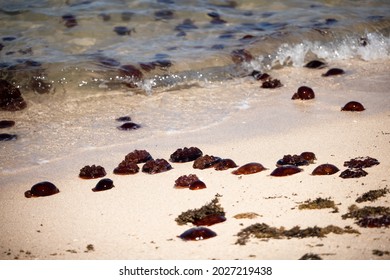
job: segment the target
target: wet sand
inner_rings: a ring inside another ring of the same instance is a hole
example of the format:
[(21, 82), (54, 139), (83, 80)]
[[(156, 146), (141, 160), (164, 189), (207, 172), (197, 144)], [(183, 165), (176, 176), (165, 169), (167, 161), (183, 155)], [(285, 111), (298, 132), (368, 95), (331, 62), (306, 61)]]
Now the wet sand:
[[(333, 77), (321, 77), (327, 69), (317, 70), (288, 67), (270, 72), (273, 77), (281, 80), (284, 86), (276, 89), (260, 89), (260, 83), (250, 77), (173, 91), (157, 92), (151, 98), (166, 106), (146, 105), (146, 97), (135, 97), (144, 108), (132, 107), (129, 111), (130, 98), (121, 92), (102, 97), (96, 102), (89, 102), (88, 97), (71, 105), (67, 99), (69, 118), (58, 115), (43, 101), (35, 100), (27, 111), (18, 113), (0, 112), (1, 119), (14, 119), (18, 124), (11, 130), (20, 136), (15, 142), (1, 142), (1, 148), (6, 160), (2, 161), (0, 194), (2, 230), (0, 237), (0, 259), (277, 259), (296, 260), (308, 253), (316, 254), (323, 259), (390, 259), (389, 227), (375, 228), (361, 228), (351, 219), (341, 219), (351, 205), (390, 207), (389, 194), (373, 202), (355, 203), (356, 198), (365, 192), (388, 187), (390, 163), (390, 108), (389, 87), (390, 60), (365, 62), (352, 60), (330, 62), (330, 66), (343, 68), (347, 74)], [(194, 170), (191, 163), (171, 163), (173, 170), (158, 174), (115, 175), (112, 171), (126, 154), (136, 149), (145, 149), (155, 158), (167, 159), (177, 148), (197, 146), (206, 154), (233, 159), (239, 166), (251, 162), (259, 162), (269, 169), (259, 173), (239, 176), (231, 174), (232, 169), (219, 172), (213, 169)], [(177, 237), (193, 225), (177, 225), (175, 218), (188, 209), (199, 208), (212, 200), (216, 194), (220, 195), (219, 201), (226, 213), (227, 221), (208, 227), (217, 233), (216, 237), (200, 241), (186, 242)], [(236, 244), (238, 232), (254, 223), (264, 223), (277, 228), (307, 227), (350, 226), (361, 234), (329, 234), (324, 238), (258, 239), (251, 237), (245, 245)], [(288, 177), (269, 177), (278, 160), (287, 154), (298, 154), (305, 151), (315, 152), (317, 159), (315, 163), (304, 167), (302, 172)], [(344, 161), (360, 156), (377, 158), (381, 164), (365, 169), (369, 174), (363, 178), (343, 179), (339, 177)], [(96, 193), (91, 191), (99, 179), (85, 180), (78, 178), (79, 171), (84, 165), (101, 164), (116, 187), (110, 190)], [(53, 182), (61, 192), (52, 196), (26, 199), (23, 193), (34, 184), (45, 180)], [(174, 189), (174, 182), (180, 175), (196, 174), (208, 186), (205, 190)], [(333, 213), (333, 209), (298, 210), (300, 203), (318, 198), (329, 198), (335, 202), (339, 212)], [(144, 127), (135, 131), (118, 131), (114, 118), (128, 113)], [(311, 176), (312, 169), (323, 163), (332, 163), (341, 170), (337, 174), (325, 176)], [(291, 100), (293, 93), (302, 85), (313, 87), (316, 99), (304, 101)], [(341, 112), (341, 107), (351, 100), (360, 101), (367, 109), (362, 112)], [(252, 211), (260, 215), (253, 219), (235, 219), (234, 215)], [(172, 122), (172, 130), (166, 130), (166, 122)], [(385, 253), (381, 256), (373, 254), (374, 249)], [(175, 104), (175, 96), (186, 96)], [(188, 126), (182, 127), (180, 122), (187, 122)], [(201, 109), (198, 115), (196, 105)]]

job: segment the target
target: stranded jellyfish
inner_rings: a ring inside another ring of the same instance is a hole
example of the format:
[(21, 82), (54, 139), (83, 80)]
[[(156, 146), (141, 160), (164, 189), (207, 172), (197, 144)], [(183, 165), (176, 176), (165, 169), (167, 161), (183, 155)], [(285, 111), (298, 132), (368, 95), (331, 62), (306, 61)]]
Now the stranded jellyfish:
[(198, 169), (204, 169), (209, 168), (213, 166), (218, 163), (222, 159), (219, 157), (212, 156), (208, 155), (204, 155), (206, 156), (202, 156), (196, 159), (193, 164), (193, 168)]
[(188, 175), (183, 175), (178, 178), (175, 182), (174, 188), (189, 188), (191, 184), (197, 181), (199, 181), (199, 178), (194, 174), (190, 174)]
[(189, 148), (185, 147), (182, 149), (177, 149), (170, 157), (170, 161), (175, 162), (186, 162), (193, 161), (202, 156), (203, 154), (201, 150), (199, 148), (195, 147), (191, 147)]
[(341, 111), (363, 111), (365, 110), (364, 106), (360, 103), (355, 101), (351, 101), (349, 102), (343, 107), (342, 107)]
[(139, 168), (136, 162), (123, 160), (113, 171), (114, 174), (121, 175), (127, 175), (134, 174), (138, 173), (139, 169)]
[(142, 172), (150, 174), (154, 174), (164, 172), (172, 169), (172, 166), (164, 159), (157, 159), (155, 160), (150, 160), (145, 163), (142, 168)]
[(325, 77), (337, 75), (341, 75), (345, 73), (344, 70), (343, 70), (339, 68), (332, 68), (330, 69), (325, 73), (321, 75)]
[(96, 192), (108, 190), (114, 187), (113, 182), (111, 179), (105, 178), (103, 179), (101, 179), (92, 190), (94, 192)]
[(215, 170), (220, 171), (238, 167), (236, 163), (233, 160), (229, 159), (222, 159), (222, 160), (218, 162), (218, 163), (214, 165)]
[(262, 164), (254, 162), (243, 165), (236, 170), (232, 171), (232, 174), (237, 175), (244, 175), (256, 173), (260, 172), (267, 169), (262, 165)]
[(312, 171), (312, 175), (331, 175), (336, 173), (340, 170), (334, 165), (330, 164), (323, 164), (318, 166)]
[(0, 123), (0, 129), (5, 128), (9, 128), (15, 125), (15, 122), (11, 120), (1, 120)]
[(79, 177), (85, 179), (91, 179), (103, 177), (106, 175), (106, 171), (105, 171), (104, 167), (94, 165), (90, 166), (86, 165), (88, 166), (85, 166), (81, 169), (80, 170)]
[(30, 190), (26, 191), (24, 194), (26, 198), (37, 197), (48, 196), (53, 195), (59, 193), (59, 190), (53, 183), (46, 181), (35, 184), (35, 185), (32, 186)]
[(318, 60), (313, 60), (309, 62), (305, 65), (305, 67), (313, 69), (320, 69), (325, 67), (326, 65), (327, 64), (323, 62)]
[(16, 111), (21, 110), (27, 107), (27, 103), (24, 100), (19, 89), (7, 81), (2, 79), (0, 79), (0, 109), (8, 111)]
[(316, 157), (314, 153), (312, 152), (303, 152), (299, 155), (302, 157), (310, 163), (314, 163), (314, 160), (316, 160)]
[(190, 190), (198, 190), (206, 188), (206, 184), (202, 181), (201, 180), (197, 180), (193, 182), (192, 182), (189, 187)]
[(17, 135), (14, 134), (2, 133), (0, 135), (0, 141), (8, 141), (15, 140), (17, 139)]
[(217, 235), (215, 232), (205, 227), (194, 227), (196, 228), (192, 228), (186, 231), (179, 236), (178, 237), (186, 241), (197, 241), (206, 239), (214, 237)]
[(347, 169), (340, 173), (340, 177), (344, 179), (351, 178), (358, 178), (363, 177), (369, 174), (361, 168), (350, 168), (352, 169)]
[(305, 159), (302, 155), (284, 155), (283, 158), (277, 161), (276, 166), (293, 165), (297, 166), (308, 165), (309, 163), (309, 161)]
[(355, 158), (350, 160), (351, 161), (346, 161), (344, 162), (344, 166), (346, 166), (350, 168), (367, 168), (372, 166), (377, 165), (380, 163), (377, 159), (369, 157), (359, 157)]
[(140, 128), (141, 126), (138, 124), (131, 122), (126, 122), (120, 126), (116, 127), (120, 130), (135, 130)]
[(279, 177), (285, 176), (289, 176), (298, 173), (302, 171), (303, 170), (294, 165), (285, 165), (283, 166), (277, 167), (277, 168), (273, 170), (273, 172), (269, 175)]
[(309, 87), (306, 86), (302, 86), (298, 88), (297, 92), (293, 94), (292, 99), (299, 99), (303, 100), (314, 99), (315, 95), (313, 90)]

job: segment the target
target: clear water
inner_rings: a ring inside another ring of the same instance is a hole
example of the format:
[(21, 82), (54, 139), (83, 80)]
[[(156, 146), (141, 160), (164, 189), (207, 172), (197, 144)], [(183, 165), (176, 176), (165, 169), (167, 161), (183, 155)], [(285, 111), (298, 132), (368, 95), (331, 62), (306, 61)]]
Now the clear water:
[[(137, 1), (115, 0), (55, 0), (7, 1), (1, 0), (0, 5), (0, 42), (1, 46), (0, 57), (1, 75), (27, 91), (41, 91), (32, 85), (31, 80), (42, 81), (49, 84), (52, 92), (57, 88), (106, 90), (124, 88), (129, 85), (150, 93), (153, 88), (174, 87), (183, 84), (189, 85), (198, 81), (222, 80), (244, 75), (254, 69), (260, 70), (286, 64), (301, 65), (310, 58), (334, 59), (356, 57), (367, 59), (389, 56), (390, 2), (386, 0), (339, 1), (333, 0), (314, 1), (296, 0), (290, 1), (218, 0), (141, 0)], [(238, 50), (245, 50), (251, 54), (253, 59), (237, 65), (232, 59), (232, 53)], [(118, 70), (124, 65), (131, 65), (142, 72), (125, 72)], [(362, 45), (362, 40), (369, 44)]]

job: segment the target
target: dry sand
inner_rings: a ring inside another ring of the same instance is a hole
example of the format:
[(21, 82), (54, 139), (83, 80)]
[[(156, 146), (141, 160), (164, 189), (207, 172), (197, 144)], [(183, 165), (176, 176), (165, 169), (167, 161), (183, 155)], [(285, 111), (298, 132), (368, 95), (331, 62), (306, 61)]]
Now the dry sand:
[[(177, 94), (204, 95), (205, 99), (217, 96), (229, 106), (233, 105), (227, 98), (242, 100), (228, 116), (204, 128), (153, 133), (128, 142), (113, 140), (113, 145), (89, 146), (82, 149), (65, 141), (56, 145), (64, 147), (55, 152), (61, 156), (17, 169), (13, 160), (23, 161), (23, 155), (10, 148), (11, 143), (1, 142), (1, 149), (7, 160), (1, 163), (0, 210), (1, 229), (0, 240), (0, 259), (253, 259), (296, 260), (308, 253), (316, 254), (324, 259), (390, 259), (390, 228), (361, 228), (351, 219), (342, 219), (341, 215), (345, 214), (358, 196), (368, 191), (388, 187), (390, 164), (390, 60), (368, 62), (354, 61), (332, 63), (348, 72), (343, 76), (322, 78), (323, 70), (288, 68), (273, 71), (272, 76), (281, 80), (285, 86), (278, 89), (260, 89), (260, 84), (249, 77), (221, 84), (211, 84), (198, 88), (156, 93), (154, 98), (170, 103)], [(114, 175), (112, 171), (126, 154), (136, 149), (146, 149), (155, 158), (168, 158), (177, 148), (196, 146), (206, 154), (232, 159), (239, 165), (257, 161), (269, 169), (255, 174), (239, 176), (231, 174), (231, 170), (217, 171), (213, 169), (194, 170), (191, 163), (172, 163), (173, 170), (153, 175), (141, 173), (124, 176)], [(174, 219), (183, 211), (200, 207), (212, 200), (216, 194), (221, 195), (220, 202), (226, 213), (227, 221), (208, 227), (217, 233), (216, 237), (202, 241), (186, 242), (176, 237), (193, 225), (178, 225)], [(361, 234), (330, 234), (323, 238), (261, 239), (252, 238), (244, 245), (237, 245), (237, 232), (254, 223), (265, 223), (271, 226), (289, 229), (295, 226), (308, 227), (333, 225), (341, 227), (350, 226)], [(343, 162), (359, 156), (369, 156), (379, 160), (381, 164), (366, 169), (368, 176), (356, 179), (343, 179), (339, 177), (340, 172), (330, 176), (310, 176), (311, 171), (319, 164), (332, 163), (344, 171)], [(276, 161), (286, 154), (298, 154), (304, 151), (313, 151), (317, 157), (315, 164), (303, 167), (303, 172), (287, 177), (270, 177)], [(115, 189), (97, 193), (91, 191), (99, 179), (89, 180), (78, 179), (80, 167), (98, 163), (106, 168), (108, 178), (114, 179)], [(54, 196), (26, 199), (23, 193), (34, 184), (45, 180), (51, 181), (61, 190)], [(196, 191), (172, 188), (178, 176), (196, 173), (207, 185), (206, 189)], [(339, 209), (338, 213), (332, 213), (332, 209), (298, 210), (299, 204), (309, 199), (313, 200), (319, 197), (333, 199)], [(291, 96), (301, 84), (313, 87), (317, 98), (307, 101), (292, 101)], [(72, 138), (84, 135), (100, 138), (108, 143), (116, 134), (111, 133), (94, 135), (94, 128), (82, 123), (83, 127), (72, 134)], [(340, 108), (350, 100), (360, 101), (367, 109), (362, 112), (341, 112)], [(390, 194), (375, 201), (362, 203), (357, 206), (390, 206)], [(53, 132), (61, 140), (71, 123), (56, 119), (58, 130)], [(235, 214), (253, 212), (260, 215), (254, 219), (234, 219)], [(195, 108), (175, 117), (186, 121), (196, 112)], [(42, 147), (36, 153), (51, 149), (42, 136)], [(15, 114), (1, 112), (1, 118), (18, 118)], [(136, 117), (149, 127), (154, 126), (135, 113)], [(125, 105), (111, 115), (119, 116), (124, 111)], [(207, 116), (194, 116), (194, 120), (204, 121)], [(374, 255), (373, 250), (384, 252), (382, 256)], [(21, 146), (29, 144), (20, 137)], [(139, 132), (114, 131), (118, 134)], [(103, 119), (96, 109), (96, 119)], [(208, 115), (214, 116), (209, 107)]]

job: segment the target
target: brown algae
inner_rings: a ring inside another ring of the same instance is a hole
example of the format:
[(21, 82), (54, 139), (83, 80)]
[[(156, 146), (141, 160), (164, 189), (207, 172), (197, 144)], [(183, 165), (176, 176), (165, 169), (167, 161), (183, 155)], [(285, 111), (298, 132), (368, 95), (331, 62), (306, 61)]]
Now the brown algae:
[(350, 227), (341, 228), (333, 225), (329, 225), (323, 228), (315, 226), (302, 229), (298, 226), (294, 226), (293, 228), (287, 230), (283, 227), (278, 228), (270, 226), (264, 223), (257, 223), (247, 227), (242, 230), (237, 234), (238, 238), (235, 244), (244, 245), (248, 242), (251, 237), (254, 237), (260, 239), (268, 239), (272, 238), (277, 239), (303, 238), (310, 237), (317, 237), (321, 238), (326, 237), (329, 233), (342, 234), (346, 233), (353, 234), (360, 234), (358, 231)]
[(364, 193), (355, 200), (358, 203), (360, 203), (368, 201), (374, 201), (381, 197), (384, 197), (390, 191), (386, 188), (382, 188), (384, 189), (371, 190), (369, 191)]
[(319, 197), (314, 200), (310, 200), (310, 199), (299, 205), (298, 209), (302, 210), (307, 209), (318, 209), (331, 208), (335, 210), (331, 212), (333, 213), (337, 213), (338, 212), (338, 208), (336, 206), (334, 201), (328, 198), (323, 198)]

